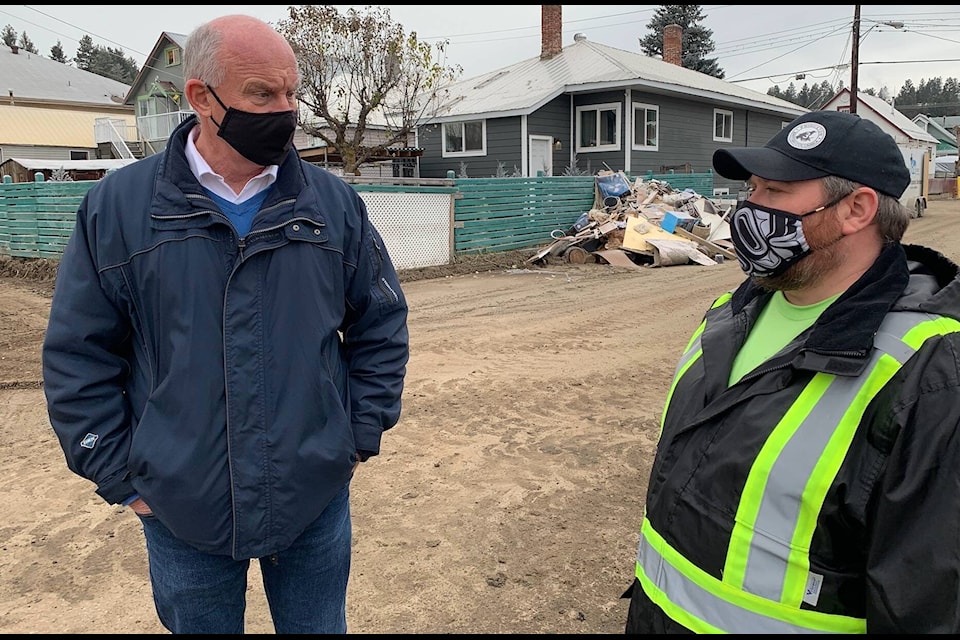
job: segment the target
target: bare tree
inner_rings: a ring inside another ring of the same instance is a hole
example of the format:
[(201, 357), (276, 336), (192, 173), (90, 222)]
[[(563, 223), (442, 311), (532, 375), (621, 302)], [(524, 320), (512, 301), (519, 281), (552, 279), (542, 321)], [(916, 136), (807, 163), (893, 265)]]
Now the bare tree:
[[(342, 15), (332, 5), (305, 5), (288, 9), (289, 18), (280, 21), (276, 28), (288, 40), (298, 57), (302, 81), (300, 95), (302, 128), (308, 134), (318, 137), (342, 156), (344, 174), (359, 174), (359, 166), (370, 159), (384, 154), (387, 148), (399, 144), (406, 146), (409, 136), (419, 123), (446, 105), (444, 88), (463, 72), (459, 66), (444, 67), (446, 40), (432, 46), (420, 40), (415, 31), (407, 35), (401, 25), (392, 21), (386, 7), (367, 7), (361, 11), (352, 8)], [(303, 116), (303, 106), (318, 119), (309, 122)], [(370, 135), (374, 129), (383, 130), (379, 136)]]

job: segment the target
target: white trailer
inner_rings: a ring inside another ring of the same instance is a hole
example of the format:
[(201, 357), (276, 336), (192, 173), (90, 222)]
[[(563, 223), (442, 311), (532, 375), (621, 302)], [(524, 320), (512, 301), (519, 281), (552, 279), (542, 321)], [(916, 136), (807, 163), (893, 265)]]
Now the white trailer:
[(901, 203), (910, 210), (912, 219), (922, 217), (927, 206), (927, 198), (929, 190), (929, 183), (930, 161), (928, 147), (914, 144), (906, 144), (902, 143), (898, 145), (903, 156), (905, 164), (910, 173), (910, 182), (900, 199)]

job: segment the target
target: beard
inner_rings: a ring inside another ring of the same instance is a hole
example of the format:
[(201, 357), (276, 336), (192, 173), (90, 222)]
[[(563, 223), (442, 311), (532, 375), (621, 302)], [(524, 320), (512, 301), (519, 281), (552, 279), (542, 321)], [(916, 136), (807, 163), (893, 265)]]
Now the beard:
[(813, 286), (819, 283), (843, 263), (844, 252), (839, 243), (844, 237), (842, 231), (841, 222), (835, 214), (831, 216), (821, 216), (815, 223), (812, 219), (808, 230), (806, 224), (803, 231), (810, 249), (808, 254), (781, 274), (773, 276), (751, 278), (755, 285), (769, 291), (793, 291)]

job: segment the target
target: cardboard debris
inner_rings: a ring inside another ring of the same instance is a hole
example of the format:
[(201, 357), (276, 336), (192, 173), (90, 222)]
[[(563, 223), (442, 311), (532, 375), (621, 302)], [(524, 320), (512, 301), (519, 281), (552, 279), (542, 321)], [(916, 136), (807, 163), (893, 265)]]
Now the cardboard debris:
[(632, 185), (623, 172), (604, 171), (596, 174), (594, 206), (582, 215), (569, 229), (554, 230), (551, 234), (551, 242), (536, 252), (527, 262), (542, 265), (554, 260), (577, 264), (596, 262), (625, 266), (625, 261), (636, 266), (669, 266), (685, 264), (717, 265), (716, 257), (735, 259), (727, 219), (733, 204), (720, 200), (711, 200), (691, 190), (676, 191), (665, 181), (636, 179)]

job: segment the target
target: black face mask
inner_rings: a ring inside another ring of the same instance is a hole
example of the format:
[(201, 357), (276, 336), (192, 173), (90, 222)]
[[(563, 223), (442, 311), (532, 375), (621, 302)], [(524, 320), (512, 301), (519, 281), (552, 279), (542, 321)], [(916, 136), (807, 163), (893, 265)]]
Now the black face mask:
[(219, 104), (227, 111), (221, 123), (217, 123), (211, 116), (211, 120), (218, 126), (218, 135), (246, 159), (261, 166), (278, 165), (284, 160), (293, 143), (293, 137), (297, 122), (297, 111), (293, 110), (267, 113), (252, 113), (226, 106), (209, 85), (205, 85)]

